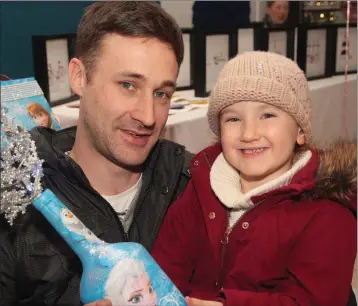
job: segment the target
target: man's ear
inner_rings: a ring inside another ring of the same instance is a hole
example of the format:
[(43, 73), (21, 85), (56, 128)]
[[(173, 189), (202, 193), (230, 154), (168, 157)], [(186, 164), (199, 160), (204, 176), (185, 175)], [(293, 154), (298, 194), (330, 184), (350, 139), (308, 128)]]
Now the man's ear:
[(77, 58), (72, 58), (69, 64), (69, 79), (70, 85), (74, 93), (80, 97), (84, 94), (83, 93), (85, 87), (87, 83), (86, 77), (85, 68), (81, 60)]
[(296, 140), (298, 145), (302, 145), (305, 144), (305, 136), (301, 128), (299, 127), (298, 131), (297, 138)]

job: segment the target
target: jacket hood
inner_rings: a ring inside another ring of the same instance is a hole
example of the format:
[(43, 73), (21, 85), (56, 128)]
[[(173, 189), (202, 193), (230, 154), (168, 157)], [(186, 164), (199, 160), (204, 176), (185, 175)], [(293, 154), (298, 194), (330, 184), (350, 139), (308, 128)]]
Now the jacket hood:
[(313, 189), (305, 194), (309, 199), (327, 198), (355, 211), (357, 211), (357, 201), (356, 197), (357, 191), (357, 144), (346, 140), (338, 140), (329, 147), (325, 149), (317, 149), (319, 163), (315, 179), (315, 185)]
[[(356, 197), (357, 191), (357, 170), (356, 143), (344, 140), (338, 140), (328, 147), (324, 149), (309, 147), (312, 152), (312, 156), (307, 165), (297, 172), (287, 186), (283, 186), (272, 192), (272, 194), (281, 193), (290, 194), (296, 198), (305, 200), (326, 199), (336, 202), (346, 207), (355, 212), (357, 211), (357, 201)], [(218, 155), (222, 152), (221, 144), (217, 144), (203, 150), (194, 157), (192, 161), (192, 174), (195, 185), (199, 188), (208, 182), (210, 174), (210, 169)], [(261, 200), (261, 196), (256, 199)]]

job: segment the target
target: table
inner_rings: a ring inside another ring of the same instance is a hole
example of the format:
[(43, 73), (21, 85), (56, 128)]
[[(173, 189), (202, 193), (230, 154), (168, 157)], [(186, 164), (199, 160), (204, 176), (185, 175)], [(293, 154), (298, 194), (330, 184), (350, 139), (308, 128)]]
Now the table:
[[(309, 83), (310, 95), (312, 107), (312, 118), (313, 140), (322, 144), (331, 142), (340, 135), (340, 130), (342, 119), (343, 102), (344, 92), (344, 76), (333, 76), (335, 77), (311, 81)], [(209, 128), (206, 116), (207, 110), (207, 106), (200, 106), (189, 111), (177, 113), (169, 116), (165, 129), (163, 133), (162, 137), (175, 141), (186, 146), (187, 150), (195, 153), (214, 142), (215, 140)], [(347, 90), (348, 93), (346, 119), (347, 137), (356, 139), (357, 133), (357, 74), (348, 75)], [(67, 104), (53, 107), (53, 112), (59, 119), (61, 126), (64, 128), (75, 125), (78, 117), (79, 108), (69, 108)], [(194, 97), (194, 90), (188, 91), (176, 92), (175, 95), (190, 99)]]

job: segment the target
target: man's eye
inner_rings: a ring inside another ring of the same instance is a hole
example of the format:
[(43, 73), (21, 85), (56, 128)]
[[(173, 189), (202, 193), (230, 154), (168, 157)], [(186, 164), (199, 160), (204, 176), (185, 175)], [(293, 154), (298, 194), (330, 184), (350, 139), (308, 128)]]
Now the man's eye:
[(169, 95), (167, 93), (159, 91), (160, 92), (155, 92), (155, 97), (162, 99), (168, 99), (169, 97)]
[(120, 82), (121, 86), (125, 88), (126, 89), (130, 90), (134, 89), (134, 87), (131, 83), (125, 82)]

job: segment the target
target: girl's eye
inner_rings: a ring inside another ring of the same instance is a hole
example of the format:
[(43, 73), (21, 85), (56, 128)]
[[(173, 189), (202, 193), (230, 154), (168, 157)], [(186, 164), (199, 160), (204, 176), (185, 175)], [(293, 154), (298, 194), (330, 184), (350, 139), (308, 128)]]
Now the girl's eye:
[(130, 90), (131, 90), (135, 87), (130, 83), (126, 82), (122, 82), (120, 83), (123, 88)]
[(264, 119), (268, 119), (276, 116), (272, 114), (265, 114), (261, 117)]
[(143, 299), (142, 295), (137, 295), (135, 296), (129, 300), (131, 302), (135, 304), (136, 304), (142, 301)]
[(238, 122), (241, 120), (239, 118), (233, 117), (234, 118), (229, 118), (225, 121), (228, 122)]
[(155, 92), (155, 97), (162, 99), (168, 99), (169, 97), (169, 95), (164, 92), (158, 91), (159, 92)]
[(153, 290), (152, 286), (149, 286), (149, 292), (150, 294), (154, 291)]

